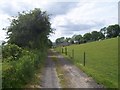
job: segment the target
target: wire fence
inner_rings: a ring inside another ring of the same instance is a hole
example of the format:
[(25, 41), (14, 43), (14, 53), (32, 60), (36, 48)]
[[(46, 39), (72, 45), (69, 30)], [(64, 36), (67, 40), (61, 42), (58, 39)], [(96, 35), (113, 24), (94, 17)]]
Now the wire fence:
[[(86, 64), (86, 55), (85, 51), (83, 52), (81, 53), (83, 54), (75, 53), (77, 52), (73, 49), (69, 49), (66, 47), (59, 47), (59, 49), (57, 51), (61, 53), (66, 55), (77, 62), (79, 62), (83, 65), (85, 66)], [(81, 58), (78, 58), (79, 55)]]

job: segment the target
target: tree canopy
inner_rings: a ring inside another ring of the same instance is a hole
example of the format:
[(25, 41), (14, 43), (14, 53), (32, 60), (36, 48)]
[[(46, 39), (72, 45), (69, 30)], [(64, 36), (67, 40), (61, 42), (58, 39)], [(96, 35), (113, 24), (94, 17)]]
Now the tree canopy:
[(27, 12), (23, 11), (22, 13), (19, 13), (17, 17), (12, 20), (10, 26), (6, 29), (7, 31), (8, 38), (7, 36), (8, 40), (9, 38), (8, 43), (15, 44), (22, 47), (38, 48), (42, 48), (46, 46), (47, 46), (48, 42), (49, 42), (48, 37), (51, 32), (52, 34), (53, 29), (51, 28), (51, 24), (49, 20), (50, 20), (49, 16), (46, 11), (42, 12), (40, 9), (36, 8), (33, 10), (31, 10)]
[(65, 38), (63, 37), (59, 37), (61, 38), (57, 38), (55, 42), (57, 43), (55, 44), (59, 44), (64, 42), (65, 40)]
[(104, 38), (104, 34), (100, 32), (96, 31), (92, 31), (91, 33), (92, 37), (92, 41), (97, 41), (95, 40), (103, 39)]
[(117, 24), (113, 25), (111, 25), (107, 27), (106, 31), (107, 33), (107, 37), (110, 38), (120, 36), (120, 26)]
[(92, 36), (91, 33), (85, 33), (83, 37), (85, 41), (91, 41), (92, 40)]

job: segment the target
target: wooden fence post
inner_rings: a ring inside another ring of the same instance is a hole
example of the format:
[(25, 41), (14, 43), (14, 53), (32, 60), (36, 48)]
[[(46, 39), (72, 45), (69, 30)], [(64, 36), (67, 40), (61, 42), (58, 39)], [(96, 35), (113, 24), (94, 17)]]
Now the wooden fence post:
[(67, 56), (67, 47), (65, 47), (65, 53)]
[(72, 58), (74, 58), (74, 49), (72, 49)]
[(63, 47), (62, 49), (62, 54), (63, 52)]
[(84, 54), (84, 67), (86, 62), (85, 61), (85, 51)]

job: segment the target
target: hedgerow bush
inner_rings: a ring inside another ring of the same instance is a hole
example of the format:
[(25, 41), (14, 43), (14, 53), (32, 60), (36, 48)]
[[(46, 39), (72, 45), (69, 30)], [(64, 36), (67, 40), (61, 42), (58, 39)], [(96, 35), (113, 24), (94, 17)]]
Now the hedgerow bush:
[(34, 59), (31, 58), (35, 58), (31, 55), (27, 55), (25, 56), (24, 56), (20, 58), (19, 59), (18, 61), (4, 62), (3, 65), (3, 69), (2, 78), (3, 82), (2, 84), (4, 88), (7, 87), (11, 88), (14, 87), (22, 87), (20, 86), (24, 84), (27, 83), (29, 77), (30, 79), (34, 72)]
[[(21, 49), (20, 57), (18, 54), (19, 57), (18, 58), (17, 56), (18, 60), (16, 58), (12, 60), (12, 58), (9, 60), (11, 49), (10, 52), (6, 53), (6, 52), (4, 53), (8, 56), (6, 57), (4, 57), (4, 61), (2, 65), (3, 66), (2, 69), (3, 73), (2, 71), (2, 87), (5, 88), (18, 88), (22, 87), (30, 81), (34, 75), (35, 71), (40, 65), (41, 62), (42, 64), (42, 60), (43, 60), (45, 56), (45, 52), (42, 52), (42, 53), (36, 50), (30, 51), (19, 48)], [(13, 53), (12, 55), (14, 56)], [(18, 49), (18, 46), (17, 47)]]
[(15, 60), (17, 60), (21, 57), (22, 53), (22, 48), (21, 48), (14, 44), (6, 44), (8, 45), (4, 45), (2, 48), (2, 53), (3, 61), (6, 60), (10, 61)]

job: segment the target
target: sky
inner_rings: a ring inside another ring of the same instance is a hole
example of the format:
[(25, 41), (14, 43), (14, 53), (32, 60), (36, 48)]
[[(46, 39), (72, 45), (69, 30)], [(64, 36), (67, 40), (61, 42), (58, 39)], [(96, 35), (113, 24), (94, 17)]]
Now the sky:
[(3, 40), (5, 40), (6, 35), (6, 31), (3, 31), (2, 29), (10, 25), (9, 17), (10, 18), (12, 18), (12, 16), (17, 16), (18, 14), (18, 12), (20, 12), (28, 10), (32, 10), (35, 8), (39, 8), (43, 11), (47, 11), (47, 13), (51, 15), (50, 17), (51, 27), (55, 29), (54, 34), (52, 34), (48, 37), (54, 42), (57, 38), (62, 37), (72, 37), (75, 33), (76, 35), (80, 34), (84, 35), (85, 33), (93, 31), (99, 31), (100, 29), (109, 25), (116, 24), (118, 23), (118, 2), (119, 0), (79, 0), (0, 0), (0, 41)]

